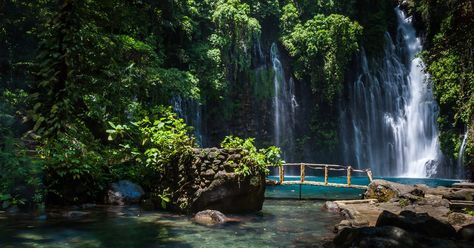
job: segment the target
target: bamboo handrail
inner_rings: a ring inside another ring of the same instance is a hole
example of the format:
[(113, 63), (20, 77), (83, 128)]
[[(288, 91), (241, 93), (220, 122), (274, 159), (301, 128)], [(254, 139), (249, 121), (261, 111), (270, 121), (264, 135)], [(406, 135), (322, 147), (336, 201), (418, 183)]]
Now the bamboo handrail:
[[(364, 185), (353, 185), (351, 181), (352, 177), (352, 172), (366, 173), (370, 183), (373, 179), (372, 173), (370, 169), (354, 169), (350, 166), (346, 166), (330, 164), (324, 164), (302, 163), (286, 163), (279, 167), (279, 174), (280, 184), (284, 185), (299, 184), (304, 184), (320, 186), (348, 187), (365, 189), (368, 187)], [(320, 169), (324, 170), (324, 183), (321, 182), (305, 181), (305, 167), (307, 166), (312, 169)], [(285, 181), (284, 176), (284, 166), (300, 166), (300, 181)], [(329, 175), (329, 171), (342, 171), (346, 171), (347, 180), (346, 184), (336, 183), (329, 183), (328, 180)]]

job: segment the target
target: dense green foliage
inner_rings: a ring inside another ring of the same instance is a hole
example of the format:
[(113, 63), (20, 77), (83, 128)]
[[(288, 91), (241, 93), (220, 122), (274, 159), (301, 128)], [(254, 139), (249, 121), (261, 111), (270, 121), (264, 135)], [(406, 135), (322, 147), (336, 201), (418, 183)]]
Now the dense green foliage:
[(281, 166), (283, 162), (281, 159), (281, 151), (278, 147), (272, 146), (267, 148), (257, 149), (254, 143), (255, 142), (254, 138), (250, 138), (244, 139), (237, 137), (231, 136), (227, 136), (221, 143), (221, 148), (233, 148), (242, 149), (245, 153), (245, 157), (241, 160), (236, 172), (245, 175), (255, 174), (259, 171), (264, 171), (267, 175), (269, 172), (268, 166)]
[[(245, 163), (240, 164), (239, 173), (248, 174), (256, 170), (266, 170), (266, 164), (281, 164), (279, 148), (256, 149), (262, 144), (271, 144), (271, 109), (274, 90), (271, 62), (266, 54), (272, 43), (277, 43), (287, 78), (295, 78), (297, 88), (308, 89), (307, 104), (311, 107), (296, 139), (298, 148), (311, 147), (311, 152), (324, 159), (333, 158), (338, 146), (337, 107), (354, 56), (362, 46), (369, 56), (376, 56), (383, 44), (385, 31), (393, 32), (395, 19), (392, 0), (337, 1), (333, 0), (196, 0), (132, 1), (120, 0), (84, 1), (62, 0), (1, 0), (0, 9), (0, 203), (7, 205), (23, 203), (61, 203), (100, 202), (109, 184), (116, 179), (128, 179), (142, 183), (146, 190), (166, 202), (168, 191), (156, 183), (164, 171), (189, 158), (192, 148), (197, 146), (191, 130), (167, 105), (177, 98), (204, 108), (202, 120), (207, 132), (209, 145), (218, 145), (222, 138), (230, 134), (246, 137), (257, 136), (260, 144), (253, 139), (225, 138), (221, 147), (245, 149), (250, 167)], [(473, 5), (461, 0), (439, 1), (408, 1), (408, 7), (418, 20), (418, 26), (426, 31), (427, 51), (423, 54), (433, 79), (435, 92), (440, 106), (441, 141), (446, 154), (454, 158), (459, 150), (461, 134), (465, 126), (472, 128), (466, 158), (471, 165), (474, 160), (473, 128), (474, 88), (472, 40), (473, 18)]]
[(344, 77), (345, 68), (350, 59), (352, 54), (358, 50), (358, 40), (362, 30), (361, 26), (342, 15), (334, 14), (327, 16), (319, 14), (302, 24), (295, 20), (297, 13), (295, 13), (296, 8), (290, 4), (285, 7), (285, 12), (282, 17), (283, 27), (283, 32), (287, 34), (282, 37), (283, 43), (291, 56), (295, 57), (296, 61), (294, 74), (297, 78), (302, 79), (307, 75), (309, 76), (312, 86), (313, 91), (322, 96), (328, 101), (332, 102), (342, 90)]
[(16, 117), (24, 108), (26, 97), (26, 93), (22, 91), (13, 92), (6, 89), (0, 97), (0, 173), (0, 208), (6, 208), (12, 205), (16, 205), (35, 204), (43, 202), (43, 191), (41, 177), (42, 174), (41, 161), (30, 156), (27, 145), (19, 136), (18, 122)]
[[(48, 201), (72, 203), (98, 201), (109, 183), (119, 178), (127, 178), (144, 183), (148, 190), (164, 195), (164, 189), (151, 189), (152, 181), (196, 144), (184, 122), (169, 110), (157, 106), (168, 105), (173, 98), (178, 97), (210, 106), (205, 121), (212, 128), (227, 130), (227, 122), (235, 123), (236, 134), (259, 135), (258, 129), (249, 133), (246, 122), (251, 101), (247, 96), (255, 96), (264, 107), (273, 95), (272, 72), (265, 68), (256, 73), (253, 69), (260, 63), (255, 56), (256, 49), (268, 49), (271, 42), (280, 40), (295, 63), (293, 70), (298, 79), (310, 79), (318, 107), (314, 112), (314, 118), (326, 117), (320, 113), (324, 106), (329, 106), (337, 99), (348, 61), (357, 49), (362, 28), (354, 21), (356, 1), (253, 1), (249, 0), (135, 1), (111, 0), (95, 1), (48, 0), (42, 1), (6, 0), (1, 2), (0, 43), (0, 80), (6, 84), (1, 89), (5, 94), (21, 99), (21, 106), (14, 105), (2, 98), (2, 153), (2, 174), (10, 180), (3, 180), (1, 193), (16, 198), (13, 193), (18, 177), (25, 177), (36, 191), (43, 184)], [(249, 152), (248, 160), (262, 170), (264, 165), (278, 163), (279, 151), (275, 148), (257, 150), (252, 139), (243, 140), (227, 138), (222, 146), (243, 148)], [(313, 125), (311, 134), (319, 145), (333, 151), (337, 134), (334, 130), (335, 118), (331, 118), (325, 125)], [(21, 126), (13, 133), (13, 125)], [(220, 141), (222, 132), (214, 136)], [(256, 89), (252, 95), (247, 90), (252, 88)], [(247, 173), (247, 169), (242, 165), (242, 172)]]
[(177, 117), (170, 108), (158, 107), (146, 112), (143, 117), (140, 117), (137, 121), (133, 121), (129, 124), (115, 124), (110, 122), (111, 129), (107, 130), (109, 134), (108, 140), (118, 142), (119, 149), (112, 151), (115, 155), (114, 160), (110, 168), (118, 178), (126, 178), (141, 184), (148, 193), (155, 199), (160, 199), (163, 207), (168, 200), (169, 189), (164, 187), (165, 183), (156, 183), (171, 179), (164, 177), (166, 171), (175, 169), (178, 165), (187, 164), (192, 158), (192, 148), (196, 146), (195, 139), (189, 134), (190, 129), (184, 122), (184, 120)]

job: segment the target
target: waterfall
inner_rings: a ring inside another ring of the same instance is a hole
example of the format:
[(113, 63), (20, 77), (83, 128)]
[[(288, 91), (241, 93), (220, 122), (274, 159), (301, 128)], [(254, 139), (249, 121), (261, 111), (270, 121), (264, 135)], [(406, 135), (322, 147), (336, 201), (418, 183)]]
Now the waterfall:
[(273, 112), (274, 134), (274, 144), (282, 148), (283, 156), (284, 160), (291, 160), (294, 149), (295, 142), (294, 138), (295, 120), (295, 112), (298, 105), (295, 95), (294, 79), (290, 78), (289, 80), (286, 79), (284, 69), (281, 62), (279, 52), (276, 43), (272, 43), (270, 51), (270, 56), (274, 75), (273, 78), (274, 91), (273, 98)]
[(360, 67), (359, 74), (353, 84), (349, 86), (348, 93), (349, 101), (341, 104), (341, 134), (346, 162), (361, 168), (371, 167), (376, 176), (430, 177), (436, 174), (440, 156), (438, 137), (437, 119), (438, 107), (433, 98), (433, 93), (429, 83), (429, 76), (424, 71), (424, 65), (422, 60), (416, 56), (422, 49), (421, 43), (411, 22), (411, 18), (406, 18), (405, 14), (397, 6), (395, 10), (398, 18), (398, 28), (395, 44), (388, 33), (385, 36), (385, 46), (382, 59), (374, 60), (369, 62), (363, 50), (360, 54)]
[(179, 117), (184, 119), (187, 125), (193, 126), (194, 135), (198, 144), (202, 146), (204, 145), (202, 130), (202, 108), (200, 104), (196, 101), (191, 99), (184, 99), (180, 96), (174, 96), (171, 100), (171, 104), (173, 108), (174, 112), (176, 112)]
[(465, 176), (464, 159), (464, 154), (467, 143), (467, 139), (469, 134), (469, 128), (467, 128), (467, 129), (463, 137), (463, 138), (458, 155), (457, 166), (457, 177), (460, 178), (464, 178)]

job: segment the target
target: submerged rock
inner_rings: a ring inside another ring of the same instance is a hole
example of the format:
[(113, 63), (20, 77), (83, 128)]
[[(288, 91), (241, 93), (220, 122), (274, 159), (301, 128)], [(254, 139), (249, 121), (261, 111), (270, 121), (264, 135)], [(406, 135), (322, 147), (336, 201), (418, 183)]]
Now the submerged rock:
[(124, 205), (129, 204), (138, 203), (144, 194), (143, 189), (138, 185), (127, 180), (122, 180), (115, 183), (112, 183), (107, 195), (107, 201), (109, 204)]
[(216, 210), (205, 210), (197, 213), (195, 215), (193, 219), (196, 223), (204, 225), (209, 225), (222, 224), (226, 222), (227, 218), (224, 214)]
[(333, 201), (326, 201), (324, 205), (323, 204), (323, 209), (325, 209), (330, 212), (336, 212), (336, 213), (341, 211), (341, 209), (340, 209), (338, 204)]

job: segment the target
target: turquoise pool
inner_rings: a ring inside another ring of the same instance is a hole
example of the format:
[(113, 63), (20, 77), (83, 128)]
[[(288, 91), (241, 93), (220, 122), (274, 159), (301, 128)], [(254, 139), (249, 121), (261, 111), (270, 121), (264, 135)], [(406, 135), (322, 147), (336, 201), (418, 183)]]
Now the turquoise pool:
[[(301, 194), (301, 198), (306, 199), (326, 199), (330, 200), (345, 199), (358, 199), (362, 197), (364, 190), (349, 188), (341, 188), (320, 186), (300, 185), (286, 185), (282, 186), (267, 186), (266, 191), (266, 198), (278, 198), (299, 199)], [(377, 179), (381, 179), (406, 184), (425, 184), (431, 187), (444, 186), (450, 186), (454, 183), (460, 180), (446, 179), (414, 178), (388, 178), (374, 178)], [(352, 184), (363, 185), (368, 185), (369, 181), (367, 177), (352, 177), (351, 180)], [(348, 179), (344, 176), (339, 177), (329, 177), (328, 181), (332, 183), (340, 183), (345, 184)], [(312, 176), (306, 176), (305, 181), (312, 181), (323, 182), (325, 177)], [(285, 176), (285, 180), (300, 180), (300, 176)], [(277, 176), (270, 176), (269, 179), (270, 179), (279, 181)]]

